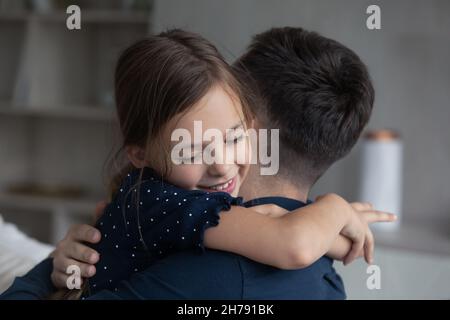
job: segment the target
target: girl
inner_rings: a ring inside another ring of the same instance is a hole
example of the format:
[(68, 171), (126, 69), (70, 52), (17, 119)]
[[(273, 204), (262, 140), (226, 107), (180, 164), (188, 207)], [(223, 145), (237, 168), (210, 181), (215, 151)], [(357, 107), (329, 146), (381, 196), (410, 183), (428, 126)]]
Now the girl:
[[(192, 153), (170, 154), (174, 144), (170, 137), (176, 128), (194, 135), (194, 121), (201, 121), (203, 130), (214, 128), (224, 133), (224, 147), (215, 149), (215, 153), (226, 153), (227, 148), (240, 148), (247, 151), (246, 159), (248, 164), (249, 144), (244, 132), (251, 121), (251, 97), (213, 45), (197, 35), (179, 30), (172, 30), (143, 40), (129, 47), (118, 60), (115, 76), (115, 92), (118, 116), (127, 164), (114, 181), (112, 199), (96, 225), (102, 234), (102, 241), (93, 247), (101, 254), (96, 273), (88, 282), (91, 293), (103, 289), (115, 289), (118, 282), (143, 269), (156, 260), (176, 251), (192, 248), (202, 251), (204, 247), (229, 251), (246, 256), (259, 262), (287, 269), (303, 267), (313, 262), (305, 257), (318, 258), (327, 252), (333, 240), (347, 228), (361, 230), (351, 206), (338, 196), (328, 195), (311, 205), (293, 212), (288, 219), (275, 218), (281, 213), (274, 205), (258, 209), (270, 215), (266, 216), (241, 206), (243, 199), (236, 197), (249, 165), (235, 160), (231, 162), (207, 164), (197, 161), (203, 150), (202, 146), (190, 149)], [(331, 240), (313, 248), (306, 247), (301, 229), (307, 226), (302, 216), (309, 211), (326, 212), (336, 227), (322, 231)], [(236, 129), (232, 135), (226, 135), (227, 129)], [(361, 249), (362, 244), (359, 237), (357, 249)], [(353, 240), (358, 237), (349, 233)], [(195, 164), (184, 164), (191, 161)]]

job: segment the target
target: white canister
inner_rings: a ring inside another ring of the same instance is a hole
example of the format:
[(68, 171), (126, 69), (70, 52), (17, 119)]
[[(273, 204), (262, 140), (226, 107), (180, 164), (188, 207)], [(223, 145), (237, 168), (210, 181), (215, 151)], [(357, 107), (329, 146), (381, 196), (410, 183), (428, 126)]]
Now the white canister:
[(360, 195), (359, 200), (372, 203), (375, 209), (396, 214), (398, 218), (397, 221), (388, 223), (382, 222), (370, 225), (379, 230), (394, 230), (398, 228), (401, 222), (402, 198), (402, 180), (403, 158), (403, 145), (399, 134), (392, 130), (383, 129), (369, 132), (363, 138), (360, 181)]

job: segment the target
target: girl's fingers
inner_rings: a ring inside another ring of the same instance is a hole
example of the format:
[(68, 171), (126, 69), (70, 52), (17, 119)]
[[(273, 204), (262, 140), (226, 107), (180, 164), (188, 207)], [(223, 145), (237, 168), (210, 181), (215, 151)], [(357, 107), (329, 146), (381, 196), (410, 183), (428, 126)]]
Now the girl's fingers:
[(397, 216), (393, 214), (381, 211), (371, 210), (367, 211), (362, 211), (360, 212), (364, 217), (367, 223), (382, 222), (391, 222), (396, 220)]
[(350, 263), (355, 260), (358, 256), (359, 253), (362, 249), (364, 245), (364, 238), (360, 239), (352, 239), (353, 241), (352, 247), (350, 251), (347, 255), (344, 260), (344, 265), (346, 265)]
[(352, 202), (354, 203), (350, 203), (350, 204), (355, 210), (360, 211), (373, 210), (373, 207), (371, 203), (367, 202)]

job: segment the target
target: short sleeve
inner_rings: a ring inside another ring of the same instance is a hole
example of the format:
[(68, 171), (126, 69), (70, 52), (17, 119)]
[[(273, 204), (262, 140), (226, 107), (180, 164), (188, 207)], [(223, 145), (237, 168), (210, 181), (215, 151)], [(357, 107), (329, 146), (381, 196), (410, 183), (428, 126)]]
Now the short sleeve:
[[(142, 235), (143, 240), (147, 247), (154, 248), (154, 253), (159, 255), (169, 252), (192, 248), (198, 248), (201, 253), (204, 249), (203, 243), (205, 230), (210, 227), (217, 226), (220, 219), (220, 212), (230, 210), (232, 205), (242, 205), (242, 199), (233, 197), (227, 193), (221, 192), (207, 192), (199, 190), (194, 190), (188, 191), (166, 183), (161, 186), (160, 181), (151, 180), (143, 183), (140, 189), (140, 196), (141, 200), (137, 201), (139, 205), (139, 215)], [(134, 204), (128, 204), (130, 207)]]

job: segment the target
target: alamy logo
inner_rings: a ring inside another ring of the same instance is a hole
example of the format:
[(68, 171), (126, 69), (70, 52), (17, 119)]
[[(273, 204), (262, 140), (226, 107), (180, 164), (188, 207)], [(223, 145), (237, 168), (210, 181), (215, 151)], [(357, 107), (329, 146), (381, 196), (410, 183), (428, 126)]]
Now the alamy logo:
[(377, 5), (371, 5), (367, 7), (366, 14), (370, 14), (366, 21), (366, 25), (369, 30), (377, 30), (381, 29), (381, 10), (379, 6)]
[(67, 267), (66, 272), (69, 276), (67, 280), (66, 279), (66, 284), (67, 288), (71, 290), (76, 289), (80, 289), (81, 287), (81, 271), (79, 266), (75, 265), (71, 265)]
[(377, 265), (369, 265), (366, 270), (366, 273), (371, 275), (367, 278), (366, 283), (366, 285), (369, 290), (372, 290), (377, 289), (377, 290), (381, 289), (381, 270), (379, 266)]
[(81, 28), (81, 10), (79, 6), (75, 5), (71, 5), (67, 7), (66, 12), (67, 14), (71, 14), (67, 17), (66, 21), (66, 25), (69, 30), (80, 30)]
[(171, 160), (175, 165), (188, 164), (204, 164), (208, 165), (217, 164), (260, 164), (260, 171), (261, 175), (274, 175), (278, 172), (279, 166), (279, 129), (273, 129), (269, 130), (265, 129), (245, 129), (241, 127), (234, 129), (226, 129), (225, 138), (223, 134), (219, 129), (210, 128), (202, 132), (202, 121), (194, 121), (194, 135), (192, 138), (190, 130), (179, 128), (174, 130), (171, 135), (171, 141), (176, 142), (171, 151)]

